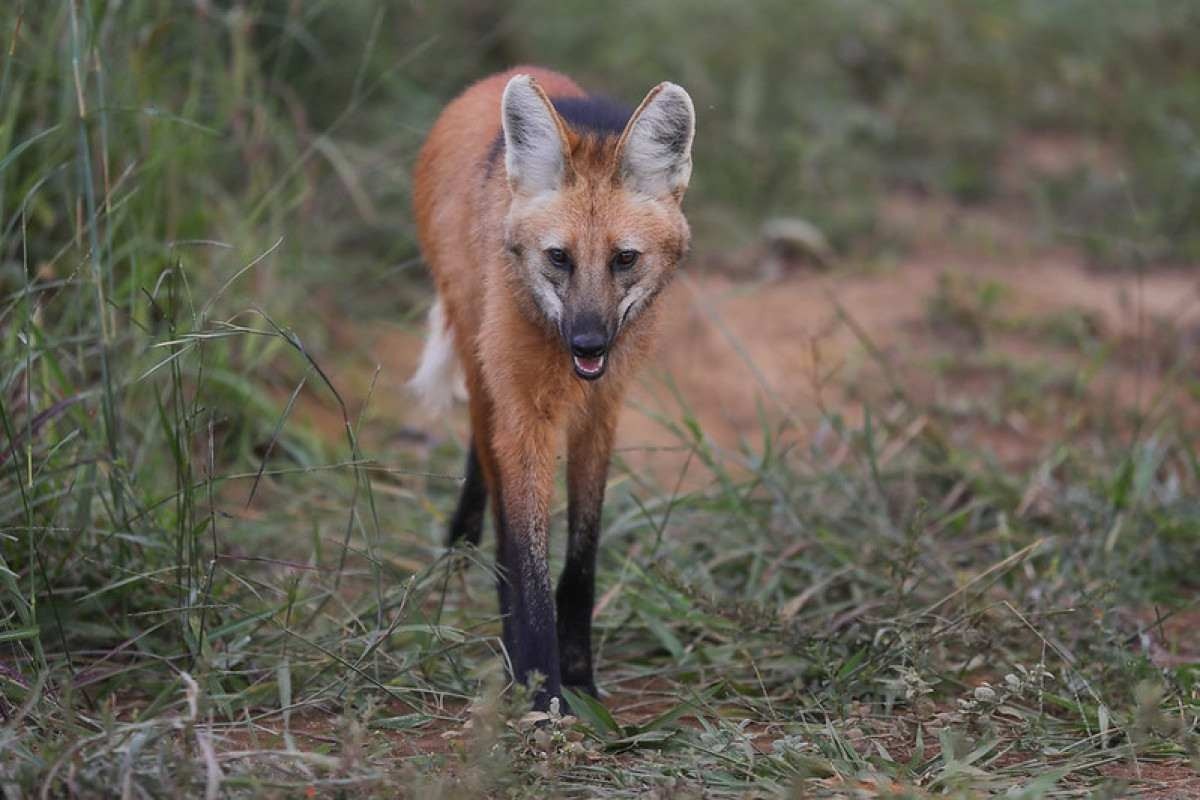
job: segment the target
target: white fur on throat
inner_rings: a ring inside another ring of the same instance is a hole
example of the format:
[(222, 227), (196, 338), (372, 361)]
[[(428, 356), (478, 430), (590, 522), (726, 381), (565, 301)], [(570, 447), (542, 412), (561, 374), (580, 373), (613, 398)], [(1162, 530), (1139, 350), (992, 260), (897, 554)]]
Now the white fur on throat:
[(449, 408), (455, 399), (467, 399), (464, 376), (455, 348), (453, 331), (449, 327), (442, 302), (439, 297), (430, 309), (428, 319), (429, 333), (424, 348), (420, 365), (408, 383), (409, 387), (430, 411), (443, 411)]

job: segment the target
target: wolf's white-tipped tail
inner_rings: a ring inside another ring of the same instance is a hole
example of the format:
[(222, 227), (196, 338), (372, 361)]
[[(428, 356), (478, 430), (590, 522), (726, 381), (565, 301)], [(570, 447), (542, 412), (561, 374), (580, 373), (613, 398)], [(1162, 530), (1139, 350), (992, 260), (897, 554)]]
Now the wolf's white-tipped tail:
[(439, 297), (431, 307), (428, 318), (429, 332), (418, 369), (408, 383), (409, 387), (431, 411), (443, 411), (450, 407), (455, 399), (466, 397), (464, 375), (455, 350), (453, 332), (448, 324), (442, 302)]

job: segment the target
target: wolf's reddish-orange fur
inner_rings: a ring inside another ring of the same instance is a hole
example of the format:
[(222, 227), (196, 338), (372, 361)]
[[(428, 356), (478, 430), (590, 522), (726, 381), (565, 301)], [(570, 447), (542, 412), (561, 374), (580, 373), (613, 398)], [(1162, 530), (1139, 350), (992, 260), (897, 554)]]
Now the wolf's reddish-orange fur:
[[(522, 298), (505, 289), (502, 258), (509, 190), (502, 164), (486, 177), (481, 173), (500, 128), (500, 99), (508, 79), (517, 74), (529, 74), (552, 96), (584, 96), (583, 90), (568, 77), (536, 67), (519, 67), (479, 81), (447, 106), (431, 131), (417, 161), (414, 184), (414, 207), (421, 245), (452, 326), (471, 398), (477, 397), (483, 380), (476, 343), (492, 369), (503, 370), (508, 380), (495, 382), (516, 395), (495, 397), (491, 401), (514, 415), (524, 412), (528, 419), (514, 419), (514, 433), (547, 441), (546, 463), (553, 460), (552, 441), (564, 414), (578, 415), (589, 405), (599, 417), (614, 415), (625, 381), (651, 343), (654, 307), (639, 317), (638, 330), (624, 332), (622, 347), (631, 351), (599, 385), (589, 386), (575, 377), (567, 354), (521, 313)], [(587, 147), (595, 141), (570, 132), (574, 165), (603, 173), (612, 172), (615, 153)], [(472, 426), (476, 435), (490, 431), (490, 413), (472, 403)], [(605, 199), (612, 209), (596, 209), (595, 215), (615, 219), (622, 211), (618, 186)], [(502, 440), (494, 445), (495, 456), (502, 460), (516, 455)], [(481, 452), (485, 474), (490, 478), (496, 466)], [(670, 246), (678, 250), (684, 245), (663, 231)]]
[[(517, 589), (501, 588), (503, 612), (533, 618), (534, 629), (555, 617), (548, 607), (547, 532), (556, 457), (564, 437), (567, 443), (572, 547), (576, 547), (576, 528), (598, 528), (606, 472), (624, 388), (651, 345), (655, 323), (654, 303), (647, 301), (612, 340), (603, 378), (586, 382), (574, 372), (571, 353), (525, 284), (514, 249), (554, 230), (579, 265), (572, 273), (571, 291), (585, 295), (587, 303), (612, 317), (627, 289), (609, 273), (611, 254), (631, 231), (636, 231), (654, 294), (665, 285), (687, 246), (688, 230), (678, 206), (682, 194), (653, 200), (630, 190), (622, 179), (622, 141), (571, 129), (556, 116), (568, 170), (562, 187), (551, 196), (526, 203), (513, 215), (516, 191), (496, 150), (502, 131), (501, 100), (512, 76), (530, 75), (547, 97), (584, 97), (583, 89), (564, 76), (536, 67), (520, 67), (477, 82), (447, 106), (430, 132), (416, 165), (413, 202), (422, 251), (433, 275), (468, 390), (473, 446), (497, 516), (502, 566), (520, 574), (508, 576)], [(505, 620), (506, 645), (532, 649), (526, 667), (558, 673), (557, 654), (547, 662), (537, 649), (555, 645), (524, 631), (525, 619)], [(563, 653), (563, 671), (591, 684), (590, 649), (586, 656)], [(548, 692), (557, 694), (559, 675), (547, 674)], [(559, 633), (567, 623), (562, 617), (563, 589), (560, 583)], [(505, 563), (505, 547), (512, 547), (513, 563)], [(591, 584), (585, 593), (590, 612)], [(523, 665), (513, 663), (521, 680)]]

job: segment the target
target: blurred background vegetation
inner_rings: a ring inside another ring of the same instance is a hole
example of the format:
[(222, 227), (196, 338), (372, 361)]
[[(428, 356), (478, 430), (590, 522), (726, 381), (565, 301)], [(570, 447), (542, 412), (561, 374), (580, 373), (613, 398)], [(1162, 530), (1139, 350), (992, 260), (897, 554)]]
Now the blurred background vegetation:
[[(632, 101), (665, 75), (688, 86), (699, 109), (698, 170), (690, 202), (706, 247), (744, 244), (768, 215), (800, 215), (817, 223), (842, 251), (867, 250), (888, 239), (875, 214), (877, 200), (896, 187), (948, 194), (967, 204), (994, 196), (1005, 149), (1025, 130), (1077, 134), (1115, 154), (1112, 172), (1079, 170), (1025, 187), (1054, 235), (1093, 237), (1097, 258), (1127, 264), (1111, 252), (1124, 239), (1137, 239), (1142, 259), (1179, 262), (1200, 256), (1196, 220), (1200, 215), (1200, 53), (1190, 44), (1200, 22), (1197, 4), (1178, 0), (1064, 0), (1060, 2), (887, 2), (634, 3), (602, 8), (589, 3), (336, 3), (332, 2), (176, 3), (82, 3), (74, 26), (64, 4), (7, 3), (5, 22), (13, 55), (4, 62), (4, 145), (31, 149), (6, 165), (3, 181), (8, 223), (35, 181), (49, 180), (28, 202), (28, 217), (38, 221), (28, 261), (47, 260), (73, 235), (80, 101), (89, 106), (84, 125), (96, 148), (93, 179), (136, 181), (138, 192), (122, 212), (132, 223), (152, 208), (163, 241), (211, 236), (211, 231), (287, 225), (294, 271), (379, 279), (381, 267), (407, 263), (416, 254), (406, 204), (408, 167), (439, 106), (478, 76), (524, 61), (552, 65), (574, 74), (586, 87)], [(8, 236), (4, 260), (14, 263), (19, 238)], [(44, 164), (61, 167), (49, 179)]]
[[(698, 264), (755, 246), (768, 219), (797, 218), (813, 224), (845, 264), (886, 260), (917, 244), (882, 213), (889, 198), (941, 198), (957, 208), (1020, 206), (1031, 239), (1080, 248), (1098, 273), (1200, 264), (1200, 4), (1187, 0), (853, 0), (597, 3), (569, 0), (359, 2), (255, 0), (9, 0), (0, 7), (0, 641), (7, 756), (5, 786), (33, 787), (74, 752), (95, 755), (79, 773), (99, 787), (135, 770), (144, 786), (202, 785), (206, 767), (167, 779), (143, 737), (189, 725), (190, 679), (226, 720), (265, 704), (326, 703), (355, 685), (385, 703), (400, 690), (422, 717), (385, 716), (390, 730), (446, 720), (445, 693), (470, 699), (479, 686), (473, 667), (495, 657), (480, 629), (443, 627), (438, 539), (455, 481), (411, 482), (430, 467), (456, 474), (460, 451), (444, 441), (430, 458), (359, 442), (362, 397), (344, 396), (328, 376), (345, 347), (334, 320), (417, 325), (429, 296), (409, 213), (410, 165), (439, 108), (474, 79), (518, 63), (538, 63), (570, 73), (586, 87), (632, 102), (664, 78), (686, 85), (698, 107), (697, 166), (688, 199)], [(1008, 474), (934, 440), (879, 475), (871, 416), (853, 441), (871, 456), (863, 474), (794, 475), (765, 439), (746, 493), (700, 448), (721, 489), (675, 512), (698, 531), (745, 536), (745, 561), (705, 570), (681, 543), (675, 564), (698, 593), (607, 556), (605, 584), (630, 583), (605, 621), (622, 658), (661, 672), (663, 652), (681, 664), (688, 631), (741, 629), (757, 648), (781, 647), (774, 701), (796, 703), (816, 683), (838, 701), (918, 701), (930, 686), (900, 669), (950, 670), (961, 689), (971, 656), (903, 648), (875, 661), (871, 631), (799, 641), (754, 616), (815, 585), (809, 620), (824, 633), (862, 598), (886, 597), (912, 612), (956, 590), (949, 564), (931, 565), (920, 592), (905, 582), (928, 526), (979, 544), (955, 569), (1004, 564), (1048, 530), (1065, 534), (1087, 524), (1109, 539), (1072, 539), (1011, 587), (1035, 604), (1177, 599), (1196, 567), (1196, 451), (1179, 430), (1123, 450), (1047, 456), (1062, 501), (1022, 528), (1028, 474)], [(1158, 674), (1117, 636), (1087, 629), (1078, 652), (1111, 659), (1072, 683), (1056, 748), (1112, 724), (1158, 730), (1137, 714), (1194, 696), (1195, 671), (1177, 674), (1169, 690), (1105, 705), (1096, 694)], [(946, 282), (929, 315), (959, 328), (993, 324), (1000, 293)], [(615, 532), (660, 541), (676, 496), (667, 490), (653, 501), (617, 493)], [(316, 390), (338, 409), (335, 442), (287, 420), (295, 401)], [(1090, 319), (1071, 316), (1043, 329), (1095, 356)], [(1061, 145), (1071, 156), (1013, 176), (1033, 141)], [(279, 555), (337, 570), (337, 575), (252, 571)], [(815, 765), (782, 754), (765, 775), (780, 786)], [(780, 524), (782, 500), (759, 497), (772, 486), (816, 512)], [(859, 763), (838, 733), (820, 764)], [(257, 506), (224, 491), (265, 476)], [(955, 758), (929, 755), (922, 770), (949, 770)], [(815, 536), (812, 552), (791, 551), (788, 537)], [(770, 523), (787, 533), (782, 544), (759, 535)], [(903, 501), (876, 504), (885, 482)], [(357, 596), (340, 583), (348, 559)], [(15, 747), (24, 723), (41, 733)], [(742, 689), (772, 672), (740, 674)], [(1040, 645), (1023, 641), (1026, 664)]]

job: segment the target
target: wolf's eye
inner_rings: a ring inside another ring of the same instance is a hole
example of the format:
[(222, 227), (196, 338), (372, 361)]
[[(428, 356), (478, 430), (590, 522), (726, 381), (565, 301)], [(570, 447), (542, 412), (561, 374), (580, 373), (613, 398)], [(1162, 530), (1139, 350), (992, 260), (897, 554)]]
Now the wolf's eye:
[(570, 267), (570, 256), (565, 250), (558, 248), (548, 248), (545, 252), (548, 259), (553, 266), (562, 269), (566, 269)]
[(617, 271), (626, 270), (632, 267), (637, 261), (640, 254), (637, 250), (621, 250), (614, 255), (612, 261), (612, 268)]

